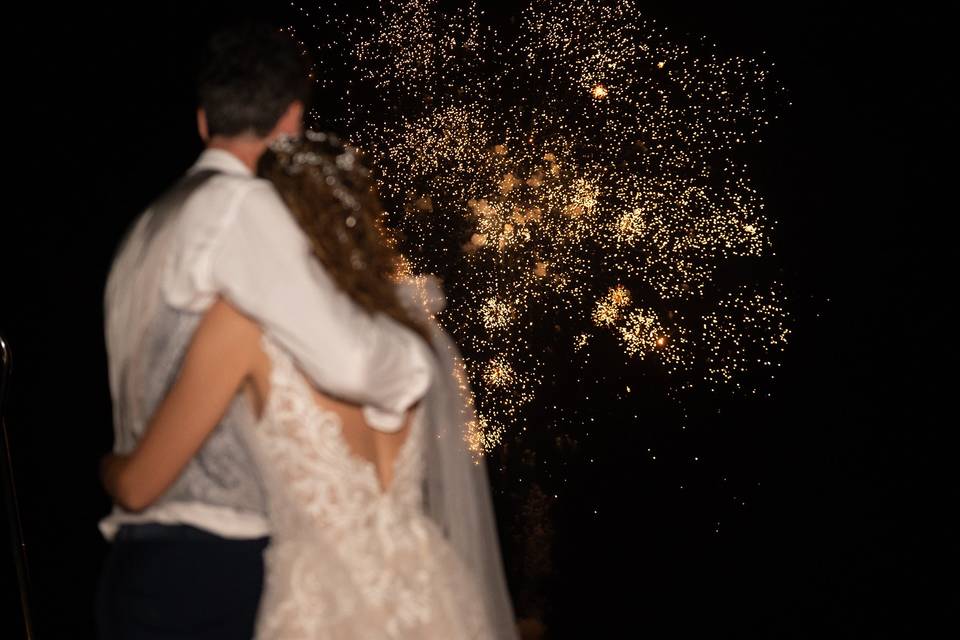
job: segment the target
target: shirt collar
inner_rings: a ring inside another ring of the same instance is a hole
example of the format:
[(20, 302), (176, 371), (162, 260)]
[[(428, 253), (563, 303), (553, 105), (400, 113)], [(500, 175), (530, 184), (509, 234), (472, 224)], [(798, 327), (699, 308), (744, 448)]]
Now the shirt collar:
[(252, 171), (241, 161), (235, 156), (229, 152), (221, 149), (205, 149), (191, 168), (192, 171), (207, 169), (213, 169), (221, 172), (249, 176), (253, 175)]

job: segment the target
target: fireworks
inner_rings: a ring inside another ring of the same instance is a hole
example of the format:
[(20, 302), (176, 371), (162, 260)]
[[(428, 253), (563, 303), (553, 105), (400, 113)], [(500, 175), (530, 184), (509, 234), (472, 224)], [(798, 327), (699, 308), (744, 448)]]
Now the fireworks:
[(659, 366), (688, 388), (696, 377), (712, 386), (737, 384), (741, 374), (773, 362), (788, 335), (779, 288), (755, 283), (728, 285), (716, 276), (732, 260), (762, 260), (771, 254), (771, 224), (737, 150), (756, 141), (768, 120), (768, 101), (782, 93), (766, 64), (743, 58), (721, 58), (705, 39), (688, 44), (668, 38), (666, 29), (642, 16), (634, 2), (532, 2), (511, 32), (494, 31), (471, 3), (446, 12), (430, 0), (384, 1), (362, 21), (327, 14), (324, 19), (343, 40), (332, 45), (348, 53), (347, 115), (341, 126), (353, 141), (371, 153), (382, 174), (381, 191), (390, 211), (386, 223), (402, 232), (401, 247), (413, 270), (441, 274), (451, 300), (439, 319), (461, 343), (480, 412), (472, 444), (487, 451), (515, 424), (543, 381), (543, 327), (555, 327), (568, 358), (586, 357), (595, 340), (615, 340), (631, 366)]
[(712, 311), (704, 315), (701, 328), (705, 349), (706, 379), (715, 386), (730, 384), (739, 385), (738, 376), (762, 368), (776, 367), (778, 354), (786, 346), (790, 331), (785, 320), (780, 301), (782, 297), (775, 282), (770, 291), (756, 292), (743, 288), (727, 293), (718, 303)]

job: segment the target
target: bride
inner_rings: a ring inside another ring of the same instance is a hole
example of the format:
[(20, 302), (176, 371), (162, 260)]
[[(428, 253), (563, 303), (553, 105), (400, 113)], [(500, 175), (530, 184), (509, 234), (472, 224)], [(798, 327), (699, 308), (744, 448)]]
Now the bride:
[(304, 138), (280, 140), (260, 161), (259, 174), (273, 183), (311, 243), (315, 256), (338, 286), (369, 314), (383, 313), (419, 334), (434, 350), (433, 380), (426, 396), (407, 413), (401, 428), (388, 431), (368, 427), (362, 409), (315, 390), (289, 353), (265, 335), (257, 324), (221, 298), (209, 309), (196, 331), (176, 382), (151, 419), (144, 437), (130, 455), (112, 455), (103, 466), (106, 489), (120, 504), (136, 510), (145, 508), (168, 488), (219, 421), (234, 395), (241, 390), (259, 418), (242, 433), (255, 456), (267, 494), (272, 539), (265, 553), (265, 587), (257, 618), (257, 638), (379, 638), (496, 639), (517, 637), (505, 583), (484, 464), (473, 458), (465, 438), (472, 419), (472, 402), (456, 346), (433, 318), (444, 300), (432, 278), (406, 279), (399, 284), (400, 258), (384, 240), (378, 221), (382, 212), (369, 172), (355, 152), (329, 134), (308, 132)]

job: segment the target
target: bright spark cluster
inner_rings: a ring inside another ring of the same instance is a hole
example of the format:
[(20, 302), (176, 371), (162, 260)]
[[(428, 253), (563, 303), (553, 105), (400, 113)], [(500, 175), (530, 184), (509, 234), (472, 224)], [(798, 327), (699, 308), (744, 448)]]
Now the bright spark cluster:
[(768, 64), (737, 57), (721, 57), (705, 39), (687, 43), (667, 37), (667, 29), (643, 17), (634, 1), (604, 3), (593, 0), (532, 1), (511, 29), (493, 28), (471, 2), (449, 10), (431, 0), (381, 0), (377, 8), (359, 12), (363, 19), (300, 8), (307, 18), (323, 17), (325, 40), (334, 32), (352, 67), (343, 96), (348, 114), (343, 126), (351, 140), (371, 153), (381, 172), (381, 192), (390, 210), (386, 223), (402, 233), (401, 248), (413, 269), (443, 276), (450, 301), (440, 319), (460, 342), (479, 409), (473, 445), (487, 451), (521, 418), (519, 409), (533, 401), (546, 371), (540, 350), (544, 327), (555, 327), (570, 358), (584, 357), (595, 340), (615, 340), (628, 361), (662, 367), (684, 388), (697, 378), (713, 387), (738, 384), (743, 374), (774, 361), (789, 334), (780, 289), (760, 282), (740, 283), (732, 294), (716, 275), (731, 260), (761, 260), (771, 255), (771, 223), (737, 149), (760, 141), (771, 99), (781, 93)]

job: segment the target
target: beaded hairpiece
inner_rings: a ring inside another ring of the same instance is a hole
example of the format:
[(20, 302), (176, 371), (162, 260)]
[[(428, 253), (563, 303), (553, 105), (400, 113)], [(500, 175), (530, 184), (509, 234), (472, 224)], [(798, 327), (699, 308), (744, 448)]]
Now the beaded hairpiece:
[[(364, 176), (370, 175), (367, 169), (359, 162), (356, 150), (348, 144), (342, 142), (335, 134), (306, 130), (303, 137), (310, 141), (325, 143), (332, 147), (332, 151), (339, 149), (339, 153), (326, 154), (303, 150), (301, 139), (285, 136), (279, 138), (269, 146), (277, 155), (285, 171), (292, 175), (301, 174), (305, 167), (318, 167), (325, 182), (330, 188), (334, 196), (348, 209), (355, 211), (360, 208), (360, 204), (338, 178), (341, 171), (355, 171)], [(357, 222), (353, 218), (353, 224), (347, 223), (351, 228)]]
[[(270, 149), (276, 154), (284, 171), (290, 175), (300, 175), (308, 168), (317, 168), (321, 177), (335, 198), (347, 209), (354, 212), (360, 210), (360, 203), (340, 179), (340, 173), (350, 171), (358, 173), (363, 176), (369, 176), (369, 171), (358, 159), (357, 151), (350, 145), (342, 142), (336, 134), (306, 130), (303, 136), (307, 141), (325, 143), (331, 147), (331, 153), (319, 153), (303, 150), (303, 139), (286, 136), (280, 137), (270, 145)], [(366, 263), (358, 250), (354, 249), (351, 253), (350, 262), (353, 269), (363, 269)], [(344, 218), (344, 225), (351, 229), (357, 225), (357, 218), (351, 213)], [(345, 243), (350, 239), (343, 228), (337, 226), (336, 231), (339, 242)]]

